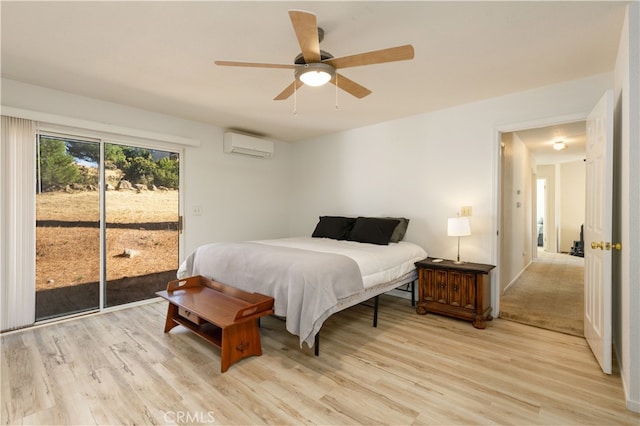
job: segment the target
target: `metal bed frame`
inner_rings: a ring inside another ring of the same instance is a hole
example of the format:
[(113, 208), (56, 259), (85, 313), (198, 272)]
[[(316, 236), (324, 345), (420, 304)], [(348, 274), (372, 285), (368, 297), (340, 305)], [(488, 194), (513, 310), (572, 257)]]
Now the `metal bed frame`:
[[(374, 308), (373, 319), (373, 327), (377, 327), (378, 320), (379, 298), (380, 294), (392, 290), (397, 290), (411, 293), (411, 307), (415, 306), (415, 285), (417, 281), (417, 277), (413, 276), (415, 274), (410, 274), (411, 278), (409, 281), (403, 280), (398, 286), (390, 288), (376, 294), (373, 298), (374, 302), (373, 305), (368, 305), (364, 303), (371, 299), (350, 304), (339, 310), (342, 310), (357, 304), (362, 304), (366, 306)], [(318, 331), (314, 337), (314, 355), (319, 357), (320, 335), (320, 331)], [(406, 288), (399, 288), (403, 286)]]

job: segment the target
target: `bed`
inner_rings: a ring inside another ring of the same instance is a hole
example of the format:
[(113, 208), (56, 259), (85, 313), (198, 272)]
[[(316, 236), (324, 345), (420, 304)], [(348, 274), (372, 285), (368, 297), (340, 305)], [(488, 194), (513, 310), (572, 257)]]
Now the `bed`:
[(427, 257), (425, 250), (418, 245), (402, 240), (409, 220), (402, 218), (345, 218), (337, 216), (321, 216), (312, 236), (229, 243), (214, 243), (200, 246), (184, 260), (177, 273), (179, 279), (197, 275), (202, 275), (245, 291), (256, 292), (274, 297), (274, 315), (285, 318), (287, 331), (299, 337), (301, 348), (304, 343), (318, 351), (318, 334), (324, 321), (335, 313), (416, 280), (417, 274), (414, 263)]

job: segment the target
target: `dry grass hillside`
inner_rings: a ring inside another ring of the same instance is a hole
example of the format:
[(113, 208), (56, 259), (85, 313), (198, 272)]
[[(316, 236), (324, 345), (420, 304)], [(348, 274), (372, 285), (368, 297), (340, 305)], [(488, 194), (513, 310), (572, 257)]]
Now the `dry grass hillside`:
[[(178, 234), (174, 225), (178, 220), (178, 191), (106, 191), (107, 226), (106, 247), (106, 262), (107, 280), (112, 280), (170, 270), (178, 268)], [(36, 289), (40, 290), (98, 281), (100, 261), (99, 220), (99, 195), (97, 191), (80, 191), (69, 193), (60, 191), (44, 193), (36, 195), (37, 235), (36, 242)], [(125, 250), (133, 250), (135, 255), (131, 257), (123, 256)]]

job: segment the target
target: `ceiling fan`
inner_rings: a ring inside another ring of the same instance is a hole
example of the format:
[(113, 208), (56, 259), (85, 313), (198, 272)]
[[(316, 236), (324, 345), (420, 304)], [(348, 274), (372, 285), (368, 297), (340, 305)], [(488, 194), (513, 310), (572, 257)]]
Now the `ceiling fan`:
[(278, 68), (294, 70), (295, 80), (273, 99), (276, 100), (285, 100), (299, 88), (305, 84), (312, 86), (320, 86), (329, 82), (358, 98), (362, 98), (370, 94), (370, 90), (336, 72), (338, 69), (413, 59), (414, 55), (413, 45), (406, 45), (373, 51), (338, 58), (334, 58), (330, 53), (320, 50), (319, 44), (324, 36), (324, 31), (317, 26), (316, 14), (299, 10), (289, 10), (289, 15), (302, 53), (296, 57), (293, 64), (276, 64), (229, 61), (214, 61), (218, 66), (231, 66), (265, 68)]

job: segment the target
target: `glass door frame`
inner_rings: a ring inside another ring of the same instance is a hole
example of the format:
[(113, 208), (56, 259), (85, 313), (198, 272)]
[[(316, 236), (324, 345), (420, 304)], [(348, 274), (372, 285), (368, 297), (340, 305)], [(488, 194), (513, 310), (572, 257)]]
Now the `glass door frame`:
[[(98, 145), (99, 151), (101, 144), (100, 139), (90, 135), (68, 132), (38, 128), (35, 133), (34, 144), (35, 142), (35, 170), (37, 174), (34, 180), (37, 186), (33, 189), (34, 199), (34, 220), (33, 224), (34, 228), (34, 247), (38, 241), (37, 230), (37, 219), (38, 221), (36, 196), (42, 192), (42, 163), (41, 148), (42, 138), (46, 138), (68, 142), (91, 144)], [(75, 310), (67, 312), (53, 313), (38, 320), (38, 311), (37, 282), (34, 280), (34, 325), (44, 324), (78, 316), (99, 312), (101, 307), (99, 294), (97, 300), (91, 297), (91, 301), (96, 300), (97, 306), (93, 306), (85, 308), (79, 307)], [(98, 210), (103, 195), (100, 189), (100, 173), (102, 173), (102, 158), (99, 153), (98, 164)], [(98, 291), (100, 294), (102, 283), (102, 274), (99, 269), (96, 277), (98, 286)], [(101, 237), (102, 231), (102, 221), (100, 211), (98, 211), (98, 236)], [(102, 248), (98, 245), (98, 268), (101, 267), (103, 256)], [(34, 274), (37, 280), (37, 255), (33, 259)], [(72, 287), (72, 285), (62, 287)], [(85, 284), (91, 284), (91, 281)]]
[[(184, 172), (184, 168), (182, 159), (184, 158), (184, 150), (182, 146), (153, 141), (123, 140), (105, 137), (101, 141), (101, 158), (104, 158), (104, 152), (107, 144), (125, 147), (136, 148), (174, 153), (179, 156), (178, 165), (179, 169), (178, 198), (178, 249), (176, 270), (180, 265), (180, 261), (183, 255), (184, 240), (183, 227), (183, 216), (184, 196), (183, 192)], [(157, 300), (157, 296), (147, 299), (125, 303), (119, 305), (107, 306), (109, 287), (107, 258), (109, 249), (107, 238), (108, 234), (107, 225), (107, 215), (108, 211), (107, 194), (106, 188), (107, 184), (106, 175), (106, 167), (102, 167), (101, 172), (102, 174), (100, 183), (101, 201), (101, 249), (101, 261), (105, 265), (101, 265), (100, 312), (107, 312), (125, 307), (148, 303), (151, 301)]]
[[(109, 307), (105, 306), (107, 285), (106, 268), (107, 244), (106, 237), (106, 187), (105, 148), (106, 144), (110, 144), (154, 150), (161, 150), (179, 154), (178, 165), (179, 169), (178, 198), (178, 267), (183, 257), (184, 245), (183, 219), (184, 215), (184, 160), (185, 150), (183, 145), (173, 143), (130, 137), (120, 136), (112, 137), (101, 132), (96, 132), (75, 128), (66, 129), (62, 131), (55, 125), (50, 129), (46, 125), (42, 125), (37, 129), (34, 143), (39, 144), (40, 136), (48, 136), (95, 143), (99, 143), (99, 180), (98, 184), (100, 217), (99, 232), (100, 236), (99, 245), (100, 261), (99, 284), (99, 304), (98, 308), (39, 320), (35, 320), (33, 325), (39, 325), (85, 315), (112, 311), (156, 301), (157, 297), (147, 299)], [(36, 162), (40, 161), (38, 148), (36, 144)], [(36, 260), (34, 256), (33, 263), (35, 269)]]

